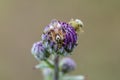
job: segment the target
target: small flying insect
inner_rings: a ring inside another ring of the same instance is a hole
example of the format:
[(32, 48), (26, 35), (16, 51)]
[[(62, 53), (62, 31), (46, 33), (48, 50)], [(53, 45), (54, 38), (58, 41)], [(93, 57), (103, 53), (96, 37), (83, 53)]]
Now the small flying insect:
[(77, 19), (73, 20), (75, 19), (71, 19), (69, 23), (75, 30), (77, 32), (84, 32), (82, 28), (84, 27), (83, 22), (81, 20)]

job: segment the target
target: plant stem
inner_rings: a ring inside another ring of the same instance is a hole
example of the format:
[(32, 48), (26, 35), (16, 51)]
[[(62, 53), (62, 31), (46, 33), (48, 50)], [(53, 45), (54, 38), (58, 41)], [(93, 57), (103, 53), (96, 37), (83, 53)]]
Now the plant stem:
[(54, 80), (59, 80), (59, 55), (55, 55), (54, 64)]

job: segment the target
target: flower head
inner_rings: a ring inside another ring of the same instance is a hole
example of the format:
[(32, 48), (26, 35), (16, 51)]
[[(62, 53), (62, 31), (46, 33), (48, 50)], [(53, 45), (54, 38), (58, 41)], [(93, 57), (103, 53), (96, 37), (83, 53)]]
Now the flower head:
[(37, 60), (43, 60), (49, 57), (51, 55), (49, 54), (56, 53), (62, 55), (66, 55), (71, 54), (71, 53), (76, 46), (77, 46), (78, 38), (77, 32), (75, 27), (78, 23), (79, 25), (83, 23), (79, 21), (81, 20), (76, 19), (75, 22), (73, 19), (72, 21), (68, 23), (56, 20), (52, 20), (50, 24), (47, 26), (45, 28), (41, 37), (43, 39), (39, 42), (34, 43), (34, 44), (31, 51), (33, 55), (34, 55)]
[(67, 73), (74, 70), (76, 66), (76, 63), (70, 58), (63, 58), (61, 62), (61, 70), (63, 73)]
[(64, 53), (68, 53), (72, 52), (72, 51), (77, 44), (77, 34), (74, 28), (70, 25), (68, 23), (55, 20), (52, 20), (52, 21), (49, 25), (45, 27), (44, 32), (42, 35), (42, 40), (48, 42), (51, 47), (53, 51), (57, 51), (62, 50), (60, 54), (63, 54), (64, 56)]

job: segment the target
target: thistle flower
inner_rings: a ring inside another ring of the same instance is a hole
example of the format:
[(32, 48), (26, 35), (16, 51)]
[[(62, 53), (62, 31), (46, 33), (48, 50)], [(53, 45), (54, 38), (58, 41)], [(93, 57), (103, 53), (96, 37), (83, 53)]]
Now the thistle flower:
[[(43, 31), (43, 34), (41, 36), (42, 40), (33, 44), (31, 51), (34, 56), (38, 61), (43, 60), (43, 61), (34, 67), (37, 69), (41, 68), (43, 70), (44, 78), (46, 80), (53, 80), (65, 79), (63, 80), (70, 79), (74, 80), (78, 79), (81, 79), (81, 76), (64, 76), (61, 74), (65, 74), (74, 70), (76, 66), (76, 64), (72, 59), (67, 57), (62, 59), (59, 66), (59, 55), (63, 55), (64, 56), (70, 54), (72, 54), (71, 53), (77, 45), (78, 41), (78, 31), (82, 31), (83, 23), (79, 20), (78, 19), (74, 20), (73, 19), (68, 23), (56, 20), (52, 20), (51, 22), (48, 26), (47, 25)], [(52, 55), (52, 56), (49, 60), (50, 55)]]
[(67, 73), (74, 70), (76, 66), (76, 64), (72, 59), (67, 57), (68, 58), (63, 58), (60, 63), (61, 65), (61, 70), (63, 73)]
[(80, 20), (76, 19), (75, 21), (73, 20), (70, 21), (68, 25), (68, 23), (56, 20), (52, 20), (50, 24), (47, 26), (45, 28), (41, 37), (42, 39), (42, 41), (38, 42), (33, 45), (32, 52), (37, 59), (42, 60), (50, 56), (50, 54), (55, 53), (62, 55), (66, 55), (71, 54), (71, 53), (73, 50), (77, 45), (78, 39), (77, 31), (78, 27), (77, 29), (78, 24), (80, 27), (79, 27), (80, 29), (83, 25), (83, 24)]
[(32, 48), (31, 51), (34, 56), (37, 60), (43, 60), (49, 57), (50, 55), (50, 51), (51, 51), (48, 45), (47, 44), (47, 43), (42, 42), (44, 41), (41, 41), (34, 43)]
[(62, 55), (65, 55), (72, 52), (74, 48), (77, 44), (77, 34), (74, 28), (70, 25), (68, 23), (55, 20), (52, 20), (50, 24), (46, 27), (45, 27), (44, 31), (42, 35), (42, 40), (48, 42), (53, 51), (54, 51)]

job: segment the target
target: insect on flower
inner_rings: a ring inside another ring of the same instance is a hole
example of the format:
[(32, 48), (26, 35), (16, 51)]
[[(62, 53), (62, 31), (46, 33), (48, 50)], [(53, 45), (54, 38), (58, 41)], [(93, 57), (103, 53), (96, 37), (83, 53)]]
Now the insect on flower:
[(73, 27), (77, 33), (78, 32), (81, 31), (79, 32), (84, 32), (82, 28), (84, 27), (83, 22), (81, 20), (77, 19), (73, 20), (75, 19), (71, 19), (69, 23), (72, 27), (73, 25)]
[(37, 42), (34, 43), (31, 49), (31, 52), (34, 57), (39, 61), (43, 61), (36, 66), (34, 67), (37, 69), (42, 69), (45, 78), (43, 79), (48, 80), (57, 80), (61, 79), (66, 80), (84, 80), (84, 76), (83, 75), (81, 79), (81, 76), (67, 76), (64, 74), (66, 74), (72, 71), (76, 68), (76, 64), (75, 61), (68, 57), (64, 58), (59, 62), (59, 56), (66, 56), (71, 54), (76, 46), (77, 46), (78, 40), (78, 31), (83, 32), (82, 27), (83, 29), (83, 24), (81, 20), (77, 19), (73, 20), (72, 18), (69, 23), (53, 19), (46, 27), (45, 27), (41, 36), (41, 40)]
[(78, 41), (78, 36), (77, 32), (79, 28), (81, 28), (83, 26), (82, 24), (81, 27), (80, 27), (80, 23), (81, 25), (82, 23), (83, 22), (79, 22), (81, 21), (76, 19), (75, 21), (73, 20), (72, 19), (70, 23), (64, 22), (57, 20), (55, 20), (55, 19), (51, 21), (50, 24), (45, 27), (43, 32), (42, 37), (41, 35), (43, 41), (46, 42), (48, 42), (48, 45), (50, 45), (51, 49), (59, 54), (63, 55), (65, 54), (66, 56), (66, 52), (68, 54), (70, 54), (77, 45)]

